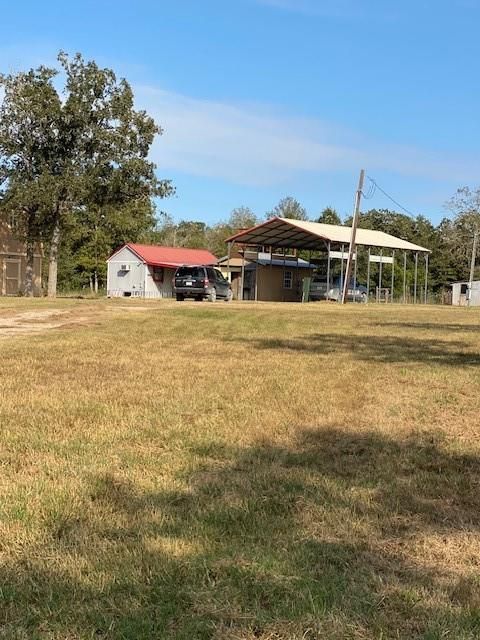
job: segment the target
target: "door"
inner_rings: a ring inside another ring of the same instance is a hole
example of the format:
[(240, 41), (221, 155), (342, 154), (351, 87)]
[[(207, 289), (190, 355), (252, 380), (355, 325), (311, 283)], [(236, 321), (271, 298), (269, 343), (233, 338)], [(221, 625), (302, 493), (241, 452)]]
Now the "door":
[(218, 269), (214, 269), (215, 274), (216, 278), (217, 288), (217, 292), (221, 297), (225, 297), (228, 295), (229, 287), (229, 283), (224, 277), (222, 273)]
[(244, 289), (242, 299), (247, 300), (255, 300), (255, 283), (256, 271), (248, 269), (244, 271)]
[(4, 289), (6, 295), (18, 295), (21, 287), (21, 260), (19, 259), (9, 258), (5, 260), (5, 268), (4, 272), (5, 276), (5, 284)]

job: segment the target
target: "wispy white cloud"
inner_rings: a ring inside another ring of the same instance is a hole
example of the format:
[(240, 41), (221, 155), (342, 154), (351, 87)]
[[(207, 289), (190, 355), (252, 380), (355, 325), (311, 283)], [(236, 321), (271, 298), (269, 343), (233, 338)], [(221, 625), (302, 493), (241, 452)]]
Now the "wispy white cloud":
[[(294, 180), (303, 174), (315, 174), (356, 171), (362, 166), (372, 172), (385, 171), (409, 177), (465, 184), (469, 182), (476, 183), (480, 174), (480, 158), (460, 153), (442, 152), (425, 149), (414, 145), (391, 144), (386, 139), (374, 139), (336, 124), (318, 119), (302, 118), (280, 112), (274, 107), (256, 104), (234, 104), (211, 100), (194, 98), (156, 87), (137, 84), (134, 89), (138, 105), (147, 110), (165, 129), (165, 134), (155, 142), (151, 155), (161, 170), (182, 172), (193, 175), (218, 178), (242, 185), (279, 185)], [(1, 71), (8, 72), (40, 64), (55, 65), (55, 55), (40, 48), (36, 55), (28, 56), (23, 47), (0, 48)], [(261, 0), (272, 3), (290, 3), (294, 0)]]
[(161, 169), (180, 171), (199, 176), (217, 177), (242, 185), (274, 185), (290, 181), (302, 173), (316, 173), (354, 171), (363, 166), (372, 171), (387, 171), (406, 176), (462, 182), (476, 180), (480, 172), (480, 160), (457, 154), (441, 153), (406, 145), (390, 144), (386, 141), (376, 140), (320, 120), (294, 117), (280, 113), (271, 108), (249, 104), (238, 105), (194, 98), (152, 87), (136, 86), (135, 91), (139, 105), (147, 109), (165, 129), (164, 135), (156, 141), (152, 155)]

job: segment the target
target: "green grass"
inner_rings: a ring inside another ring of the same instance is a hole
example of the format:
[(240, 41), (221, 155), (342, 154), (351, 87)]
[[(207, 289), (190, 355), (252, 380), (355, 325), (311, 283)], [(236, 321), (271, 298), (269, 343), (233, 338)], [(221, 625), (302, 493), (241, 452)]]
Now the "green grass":
[[(1, 400), (0, 407), (0, 638), (8, 640), (110, 638), (311, 640), (375, 639), (472, 640), (480, 637), (480, 492), (480, 447), (477, 435), (480, 411), (480, 311), (471, 309), (352, 305), (224, 304), (88, 300), (36, 301), (0, 299)], [(40, 314), (28, 335), (9, 333), (12, 317), (33, 311)], [(58, 310), (54, 329), (40, 313)]]

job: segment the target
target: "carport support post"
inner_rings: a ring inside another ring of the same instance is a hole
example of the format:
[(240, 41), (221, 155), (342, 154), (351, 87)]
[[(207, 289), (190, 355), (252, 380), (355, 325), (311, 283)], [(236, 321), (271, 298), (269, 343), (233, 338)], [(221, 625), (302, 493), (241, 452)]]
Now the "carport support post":
[(471, 306), (471, 294), (473, 286), (473, 280), (474, 276), (476, 259), (478, 238), (478, 230), (474, 230), (474, 234), (472, 252), (470, 270), (468, 289), (468, 295), (467, 306)]
[(403, 283), (403, 304), (406, 304), (406, 281), (407, 261), (407, 253), (408, 252), (404, 251), (404, 262)]
[(392, 304), (394, 300), (394, 284), (395, 274), (394, 270), (395, 266), (395, 250), (393, 250), (392, 255), (392, 268), (391, 287), (391, 300)]
[(296, 289), (298, 292), (299, 274), (299, 262), (298, 249), (296, 249)]
[(243, 302), (244, 296), (244, 286), (245, 266), (245, 246), (243, 247), (242, 256), (241, 277), (241, 291), (240, 300), (242, 300)]
[(232, 281), (230, 267), (230, 261), (231, 257), (232, 243), (230, 242), (228, 242), (227, 248), (228, 246), (227, 259), (227, 266), (228, 278), (231, 285), (232, 283)]
[(425, 292), (424, 303), (427, 304), (427, 300), (428, 282), (428, 274), (429, 260), (429, 256), (427, 252), (425, 255)]
[(344, 257), (343, 259), (344, 251), (344, 244), (342, 244), (341, 247), (342, 258), (341, 259), (341, 285), (339, 299), (342, 299), (340, 298), (341, 294), (341, 291), (343, 291), (344, 281)]
[(327, 285), (326, 298), (328, 301), (328, 295), (330, 288), (330, 269), (331, 265), (330, 260), (331, 260), (330, 256), (331, 244), (329, 240), (328, 244), (328, 248), (327, 267)]
[(382, 265), (383, 249), (381, 249), (380, 252), (379, 272), (379, 276), (378, 295), (378, 302), (382, 301), (381, 300), (382, 277)]
[(418, 252), (416, 252), (415, 255), (415, 259), (414, 280), (414, 304), (418, 303), (417, 302), (417, 285), (418, 265)]
[(257, 248), (257, 257), (255, 265), (255, 301), (258, 301), (258, 246)]
[(356, 302), (356, 298), (357, 278), (357, 261), (358, 249), (356, 248), (354, 255), (355, 256), (354, 271), (354, 299), (353, 297), (354, 302)]
[(367, 302), (369, 298), (370, 284), (370, 260), (371, 250), (369, 246), (368, 250), (368, 254), (367, 273)]

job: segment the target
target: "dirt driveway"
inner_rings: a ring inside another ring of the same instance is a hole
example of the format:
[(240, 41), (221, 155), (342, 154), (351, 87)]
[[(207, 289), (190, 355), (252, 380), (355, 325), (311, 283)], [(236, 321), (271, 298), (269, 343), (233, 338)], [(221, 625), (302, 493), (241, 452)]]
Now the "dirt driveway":
[(71, 321), (67, 311), (58, 309), (47, 309), (41, 310), (24, 312), (5, 317), (0, 317), (0, 336), (7, 336), (37, 333), (50, 329), (58, 328)]
[(0, 307), (0, 338), (43, 333), (49, 330), (65, 327), (71, 327), (97, 324), (104, 318), (112, 313), (139, 312), (151, 311), (153, 307), (149, 306), (133, 305), (129, 306), (123, 305), (111, 305), (106, 301), (101, 300), (92, 302), (69, 304), (68, 308), (61, 308), (62, 303), (56, 308), (38, 308), (33, 310), (29, 309), (16, 308), (11, 306), (4, 308)]

